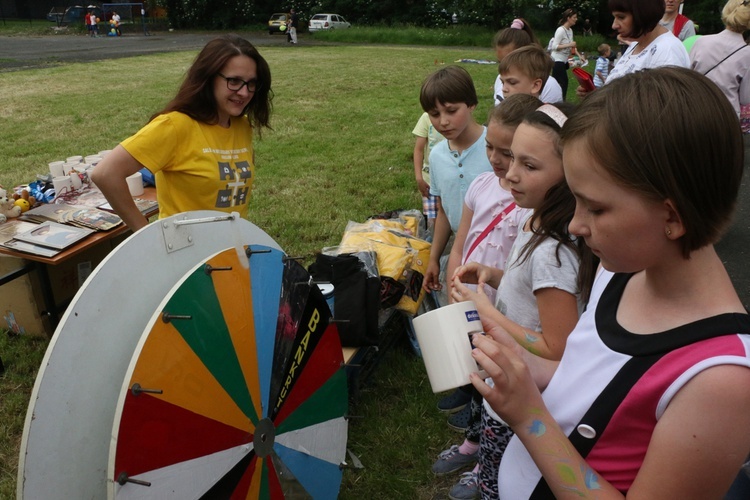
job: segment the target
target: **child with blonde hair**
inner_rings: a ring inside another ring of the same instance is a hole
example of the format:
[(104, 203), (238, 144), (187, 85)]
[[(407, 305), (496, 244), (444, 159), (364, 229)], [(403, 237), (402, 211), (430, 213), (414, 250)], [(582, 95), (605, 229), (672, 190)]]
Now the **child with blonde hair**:
[(605, 84), (609, 71), (610, 60), (609, 59), (611, 52), (610, 46), (605, 43), (599, 45), (598, 49), (599, 56), (596, 62), (594, 80), (594, 85), (598, 88)]

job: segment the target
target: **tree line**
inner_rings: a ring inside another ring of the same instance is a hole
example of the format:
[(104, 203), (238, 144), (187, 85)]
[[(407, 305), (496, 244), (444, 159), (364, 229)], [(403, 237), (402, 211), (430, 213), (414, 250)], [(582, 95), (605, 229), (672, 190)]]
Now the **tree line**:
[[(579, 12), (579, 22), (590, 18), (594, 31), (610, 37), (612, 19), (606, 0), (364, 0), (285, 0), (281, 3), (277, 0), (150, 0), (167, 9), (169, 21), (174, 28), (233, 29), (266, 22), (271, 14), (277, 12), (287, 12), (294, 7), (304, 23), (314, 14), (324, 12), (340, 14), (355, 25), (377, 25), (388, 26), (409, 25), (429, 27), (446, 27), (452, 23), (452, 15), (456, 14), (459, 24), (482, 26), (495, 30), (508, 26), (514, 17), (522, 17), (528, 20), (535, 29), (550, 30), (556, 27), (560, 13), (569, 7)], [(684, 13), (699, 26), (699, 32), (703, 34), (715, 33), (723, 29), (720, 14), (726, 0), (688, 0), (684, 5)]]

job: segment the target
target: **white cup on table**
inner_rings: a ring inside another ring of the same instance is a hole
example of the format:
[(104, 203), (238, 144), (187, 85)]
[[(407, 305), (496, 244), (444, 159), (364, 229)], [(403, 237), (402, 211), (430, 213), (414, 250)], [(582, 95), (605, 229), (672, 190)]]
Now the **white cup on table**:
[(75, 167), (80, 165), (82, 163), (78, 162), (74, 162), (66, 161), (63, 165), (62, 167), (63, 171), (63, 175), (68, 175)]
[(66, 160), (66, 162), (73, 163), (78, 163), (82, 162), (83, 158), (83, 156), (81, 155), (77, 155), (69, 157)]
[(54, 177), (52, 181), (55, 192), (55, 198), (59, 197), (59, 196), (68, 194), (73, 191), (73, 182), (70, 176), (65, 175), (63, 176)]
[(474, 301), (466, 301), (453, 304), (419, 315), (413, 319), (413, 325), (432, 390), (436, 393), (445, 391), (466, 385), (470, 383), (469, 377), (470, 373), (478, 373), (483, 379), (488, 376), (478, 365), (471, 354), (472, 349), (471, 336), (476, 333), (482, 333), (482, 326)]
[(98, 164), (102, 159), (103, 158), (99, 155), (89, 155), (84, 158), (84, 162), (85, 164), (94, 165)]
[(63, 176), (64, 174), (63, 165), (66, 163), (63, 161), (54, 161), (49, 163), (48, 162), (49, 170), (53, 178)]
[(142, 175), (140, 172), (136, 172), (136, 173), (126, 178), (127, 183), (128, 187), (130, 193), (133, 197), (142, 195), (144, 192), (144, 188), (143, 184)]
[(80, 176), (79, 172), (77, 172), (74, 168), (69, 174), (69, 178), (71, 179), (72, 189), (77, 190), (81, 188), (83, 184), (83, 182)]

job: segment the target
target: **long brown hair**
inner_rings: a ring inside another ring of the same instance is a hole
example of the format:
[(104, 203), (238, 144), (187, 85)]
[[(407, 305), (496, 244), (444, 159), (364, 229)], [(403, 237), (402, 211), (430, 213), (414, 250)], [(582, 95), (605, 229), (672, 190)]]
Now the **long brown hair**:
[(242, 55), (249, 57), (256, 63), (258, 84), (255, 93), (243, 112), (259, 136), (263, 127), (270, 128), (270, 117), (272, 109), (273, 92), (271, 88), (271, 76), (270, 69), (266, 61), (252, 44), (240, 36), (229, 34), (220, 36), (208, 42), (198, 55), (190, 68), (175, 97), (160, 111), (152, 116), (150, 121), (159, 115), (175, 111), (181, 112), (200, 122), (215, 125), (218, 121), (218, 110), (211, 82), (231, 58)]
[[(558, 243), (556, 250), (556, 257), (560, 265), (559, 251), (561, 246), (566, 246), (573, 250), (580, 259), (577, 284), (581, 299), (585, 304), (588, 300), (598, 264), (598, 260), (582, 238), (573, 238), (567, 229), (575, 211), (575, 199), (564, 178), (560, 182), (550, 188), (547, 192), (541, 206), (534, 210), (531, 220), (532, 236), (528, 242), (521, 251), (517, 260), (520, 263), (526, 260), (539, 245), (547, 238), (554, 238)], [(540, 111), (534, 111), (524, 118), (523, 123), (548, 132), (556, 137), (555, 145), (561, 156), (562, 152), (560, 140), (561, 126), (547, 114)], [(569, 103), (562, 102), (553, 104), (569, 118), (575, 113), (576, 107)]]

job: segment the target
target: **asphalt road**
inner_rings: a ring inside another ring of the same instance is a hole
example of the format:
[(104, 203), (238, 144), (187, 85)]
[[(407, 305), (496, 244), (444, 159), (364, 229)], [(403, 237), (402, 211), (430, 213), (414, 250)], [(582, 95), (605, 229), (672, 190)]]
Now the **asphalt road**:
[[(164, 32), (146, 36), (142, 34), (127, 34), (121, 37), (107, 37), (91, 38), (86, 36), (66, 35), (31, 37), (14, 37), (0, 36), (0, 72), (53, 66), (62, 62), (79, 62), (175, 51), (198, 50), (217, 34), (213, 33), (192, 34), (188, 33)], [(733, 224), (717, 247), (718, 252), (728, 270), (739, 295), (746, 307), (750, 310), (750, 214), (750, 173), (747, 168), (750, 161), (745, 159), (746, 169), (737, 210)], [(257, 46), (287, 46), (286, 35), (270, 35), (265, 32), (244, 32), (240, 34)], [(300, 45), (321, 45), (307, 34), (300, 34)], [(746, 157), (750, 158), (750, 147), (745, 147)], [(750, 140), (745, 142), (750, 146)]]
[[(101, 36), (95, 39), (84, 35), (63, 34), (50, 36), (27, 37), (13, 36), (0, 36), (0, 72), (53, 66), (62, 62), (78, 62), (125, 57), (148, 54), (190, 50), (198, 50), (218, 34), (212, 33), (193, 34), (189, 33), (163, 32), (146, 36), (142, 34), (129, 34), (119, 37)], [(287, 46), (286, 36), (277, 34), (271, 36), (266, 32), (241, 32), (240, 34), (258, 47), (267, 46)], [(299, 45), (320, 44), (307, 35), (299, 35)]]
[(740, 190), (737, 209), (732, 224), (722, 239), (716, 246), (717, 250), (729, 273), (735, 287), (747, 310), (750, 311), (750, 185), (750, 135), (745, 135), (745, 166), (743, 179)]

